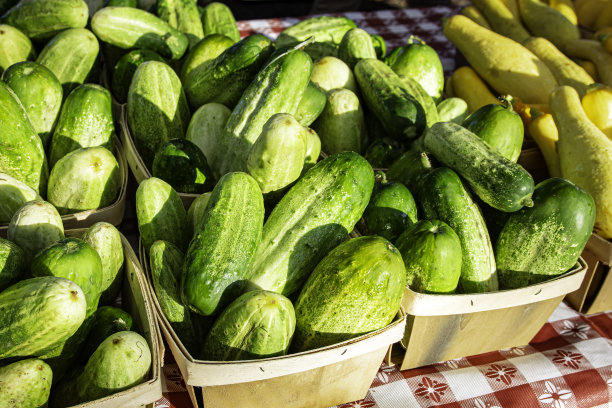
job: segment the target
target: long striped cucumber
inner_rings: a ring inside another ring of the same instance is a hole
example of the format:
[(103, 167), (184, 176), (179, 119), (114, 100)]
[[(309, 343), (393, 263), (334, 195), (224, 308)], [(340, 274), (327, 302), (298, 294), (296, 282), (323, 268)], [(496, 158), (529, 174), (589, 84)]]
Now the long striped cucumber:
[(231, 39), (235, 42), (240, 41), (240, 34), (236, 25), (236, 21), (230, 8), (224, 4), (219, 2), (211, 2), (203, 9), (201, 17), (205, 36), (213, 34), (221, 34)]
[(159, 0), (157, 3), (157, 15), (163, 20), (167, 22), (172, 26), (187, 36), (190, 47), (194, 45), (205, 36), (197, 7), (197, 0)]

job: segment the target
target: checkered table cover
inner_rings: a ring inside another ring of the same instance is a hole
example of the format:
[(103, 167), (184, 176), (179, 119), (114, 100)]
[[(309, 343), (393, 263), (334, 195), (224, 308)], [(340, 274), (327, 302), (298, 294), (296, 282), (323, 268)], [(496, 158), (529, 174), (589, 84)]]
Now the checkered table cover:
[[(334, 408), (397, 408), (420, 407), (473, 408), (584, 408), (612, 406), (612, 312), (588, 316), (580, 314), (562, 303), (529, 345), (444, 362), (401, 372), (394, 366), (381, 366), (364, 400), (339, 405)], [(454, 69), (455, 47), (442, 35), (441, 20), (458, 12), (458, 7), (433, 7), (432, 8), (339, 13), (356, 22), (357, 26), (373, 34), (380, 34), (385, 40), (389, 50), (404, 44), (410, 35), (417, 35), (439, 53), (447, 76)], [(186, 408), (192, 406), (178, 367), (172, 360), (164, 365), (164, 397), (156, 403), (155, 408)], [(274, 19), (239, 21), (238, 27), (242, 37), (254, 33), (262, 33), (273, 39), (285, 28), (301, 20), (301, 18)], [(170, 353), (165, 354), (171, 359)]]

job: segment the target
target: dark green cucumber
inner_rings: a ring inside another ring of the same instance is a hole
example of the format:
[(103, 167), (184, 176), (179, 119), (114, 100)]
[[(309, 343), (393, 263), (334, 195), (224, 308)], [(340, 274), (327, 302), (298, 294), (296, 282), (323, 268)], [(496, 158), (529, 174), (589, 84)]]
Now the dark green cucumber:
[(73, 28), (61, 32), (48, 42), (40, 53), (36, 61), (40, 64), (46, 67), (55, 75), (62, 85), (64, 97), (68, 95), (71, 90), (77, 86), (86, 82), (90, 76), (98, 59), (99, 49), (99, 44), (94, 34), (89, 30), (82, 28)]
[(14, 7), (9, 10), (3, 17), (3, 22), (17, 28), (32, 39), (39, 40), (44, 40), (52, 37), (60, 31), (71, 28), (84, 28), (87, 23), (89, 15), (89, 10), (86, 2), (82, 0), (22, 0)]
[(341, 244), (330, 252), (316, 267), (304, 285), (295, 304), (296, 320), (296, 330), (292, 345), (292, 349), (298, 352), (322, 347), (341, 342), (384, 327), (393, 321), (399, 309), (406, 282), (406, 274), (401, 255), (395, 247), (385, 239), (377, 236), (369, 236), (352, 239)]
[(26, 408), (34, 408), (46, 406), (49, 397), (53, 375), (51, 367), (43, 361), (39, 359), (25, 359), (0, 368), (0, 406), (10, 408), (15, 408), (19, 407)]
[(431, 127), (436, 122), (440, 121), (438, 111), (435, 103), (433, 99), (418, 82), (410, 77), (400, 75), (400, 78), (409, 92), (417, 101), (421, 105), (425, 112), (426, 118), (426, 123), (427, 127)]
[(221, 361), (229, 361), (259, 359), (283, 355), (287, 353), (295, 329), (296, 321), (295, 312), (291, 301), (282, 295), (272, 292), (260, 290), (255, 290), (243, 294), (228, 306), (214, 323), (205, 340), (202, 350), (202, 358), (206, 360)]
[(462, 125), (464, 127), (481, 138), (495, 150), (507, 159), (516, 163), (521, 152), (524, 134), (524, 128), (522, 118), (512, 109), (512, 105), (504, 98), (503, 105), (497, 104), (489, 104), (481, 107), (466, 118)]
[(204, 37), (204, 31), (197, 7), (197, 0), (158, 0), (156, 10), (159, 17), (170, 25), (178, 30), (187, 36), (190, 46), (194, 45)]
[(379, 35), (373, 34), (371, 34), (371, 40), (375, 50), (376, 56), (378, 59), (382, 59), (386, 54), (387, 49), (385, 41), (383, 37)]
[(533, 206), (531, 198), (534, 188), (534, 181), (530, 174), (519, 165), (507, 159), (495, 151), (484, 141), (476, 135), (461, 126), (451, 122), (438, 123), (427, 129), (424, 138), (424, 145), (440, 162), (454, 170), (466, 180), (472, 191), (486, 203), (499, 210), (507, 212), (519, 211), (523, 206)]
[(314, 41), (306, 46), (304, 50), (315, 60), (319, 59), (326, 56), (337, 56), (339, 46), (345, 33), (356, 26), (355, 22), (345, 17), (319, 16), (321, 17), (314, 17), (303, 20), (287, 28), (280, 33), (276, 41), (277, 46), (289, 45), (306, 40), (310, 37), (314, 37)]
[(184, 254), (174, 245), (163, 240), (159, 240), (154, 242), (149, 251), (149, 259), (152, 284), (160, 307), (162, 312), (185, 347), (192, 353), (199, 352), (199, 345), (200, 342), (196, 333), (189, 309), (181, 300), (181, 292), (180, 287), (181, 277), (184, 260)]
[(419, 152), (413, 149), (407, 151), (391, 164), (386, 175), (388, 180), (393, 181), (398, 181), (402, 183), (410, 189), (416, 192), (419, 179), (433, 168), (432, 161), (432, 157), (423, 152)]
[(273, 291), (289, 296), (299, 290), (303, 283), (319, 261), (333, 248), (344, 240), (360, 218), (368, 203), (374, 184), (374, 176), (371, 166), (363, 157), (353, 152), (343, 152), (326, 158), (315, 165), (289, 190), (272, 211), (264, 226), (262, 240), (258, 248), (249, 278), (254, 286)]
[(369, 235), (379, 235), (393, 242), (404, 232), (404, 230), (417, 221), (417, 206), (413, 197), (409, 189), (401, 183), (397, 182), (385, 182), (376, 184), (368, 205), (364, 213), (363, 217)]
[(220, 176), (231, 171), (241, 171), (245, 168), (249, 150), (260, 134), (264, 125), (270, 117), (277, 113), (285, 113), (294, 114), (307, 87), (312, 69), (312, 62), (310, 58), (305, 52), (298, 50), (291, 50), (272, 60), (262, 69), (244, 92), (238, 104), (234, 109), (228, 120), (217, 151), (221, 157), (215, 156), (210, 164), (216, 175)]
[(450, 226), (440, 220), (421, 220), (409, 227), (398, 239), (396, 245), (403, 257), (407, 276), (407, 284), (414, 291), (424, 293), (454, 293), (461, 275), (462, 259), (462, 249), (460, 239)]
[(518, 288), (543, 281), (565, 272), (573, 267), (590, 237), (595, 220), (595, 204), (590, 194), (570, 181), (559, 178), (551, 178), (537, 185), (533, 195), (534, 206), (511, 214), (505, 224), (495, 245), (495, 251), (501, 288)]
[(56, 127), (51, 140), (48, 158), (51, 169), (58, 160), (74, 150), (87, 147), (100, 146), (109, 150), (113, 148), (114, 125), (111, 96), (109, 91), (99, 85), (91, 84), (83, 84), (74, 89), (67, 97), (62, 107)]
[(138, 6), (138, 1), (136, 0), (109, 0), (107, 4), (106, 3), (106, 7), (132, 7), (137, 8)]
[(80, 355), (82, 361), (87, 361), (103, 341), (112, 334), (122, 331), (126, 331), (131, 329), (133, 322), (132, 316), (124, 310), (110, 306), (103, 306), (97, 309), (93, 317), (93, 322), (87, 338), (84, 342)]
[(0, 73), (12, 65), (19, 62), (34, 59), (36, 55), (36, 51), (28, 37), (16, 28), (6, 24), (0, 24)]
[(181, 67), (180, 78), (182, 82), (185, 82), (189, 73), (199, 66), (217, 58), (220, 54), (233, 45), (234, 41), (227, 37), (221, 34), (211, 34), (208, 35), (192, 47), (188, 53)]
[(375, 114), (391, 137), (398, 139), (406, 138), (411, 139), (419, 136), (426, 126), (426, 115), (424, 109), (410, 93), (398, 75), (380, 60), (372, 59), (365, 59), (358, 62), (354, 69), (356, 78), (367, 106)]
[(0, 239), (0, 292), (9, 286), (15, 283), (23, 278), (26, 268), (25, 253), (19, 246), (11, 241), (1, 238)]
[(311, 81), (310, 80), (297, 108), (297, 110), (294, 116), (302, 126), (308, 127), (314, 122), (323, 111), (326, 104), (326, 95), (320, 88)]
[(205, 36), (213, 34), (221, 34), (229, 38), (234, 42), (238, 42), (240, 39), (240, 34), (236, 25), (236, 21), (230, 8), (224, 4), (219, 2), (212, 2), (203, 8), (201, 17)]
[(46, 147), (54, 129), (60, 110), (62, 104), (63, 92), (61, 84), (53, 73), (43, 65), (33, 62), (25, 61), (13, 65), (3, 73), (2, 78), (16, 94), (23, 106), (35, 129), (42, 141), (44, 146)]
[(187, 49), (189, 42), (186, 36), (163, 20), (152, 14), (138, 8), (126, 7), (106, 7), (96, 12), (91, 21), (92, 30), (101, 41), (122, 49), (138, 48), (153, 50), (163, 57), (175, 60), (180, 59)]
[(164, 59), (155, 52), (150, 50), (138, 49), (130, 52), (121, 57), (114, 67), (112, 72), (111, 87), (111, 91), (119, 103), (127, 103), (128, 92), (132, 79), (138, 67), (144, 62), (151, 61), (165, 62)]
[(260, 34), (255, 34), (245, 38), (223, 51), (219, 56), (207, 63), (200, 65), (192, 70), (185, 79), (184, 84), (186, 94), (191, 106), (195, 109), (207, 103), (214, 102), (220, 103), (230, 107), (234, 107), (244, 91), (273, 51), (272, 41)]
[(378, 58), (370, 35), (366, 31), (359, 28), (353, 28), (345, 33), (339, 46), (338, 57), (343, 60), (352, 70), (359, 60), (367, 58)]
[(449, 168), (441, 167), (430, 171), (420, 179), (418, 196), (422, 210), (422, 216), (426, 219), (443, 221), (455, 231), (461, 241), (462, 255), (462, 262), (460, 284), (464, 293), (470, 293), (496, 291), (498, 287), (495, 260), (492, 246), (485, 222), (479, 208), (473, 201), (457, 174)]
[(247, 275), (252, 266), (256, 250), (261, 239), (264, 215), (263, 197), (257, 182), (246, 173), (236, 172), (227, 174), (221, 178), (215, 187), (206, 209), (200, 232), (192, 240), (186, 253), (181, 285), (183, 302), (192, 310), (206, 316), (217, 314), (227, 305), (242, 293)]
[(395, 140), (388, 138), (384, 138), (382, 139), (378, 139), (371, 143), (364, 154), (365, 157), (374, 169), (384, 169), (388, 168), (403, 154), (404, 150), (402, 146)]

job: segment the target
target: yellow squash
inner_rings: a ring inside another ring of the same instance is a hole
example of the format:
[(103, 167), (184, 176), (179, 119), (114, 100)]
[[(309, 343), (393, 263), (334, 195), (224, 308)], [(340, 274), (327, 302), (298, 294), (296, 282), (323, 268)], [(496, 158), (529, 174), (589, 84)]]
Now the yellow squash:
[(475, 6), (468, 6), (461, 9), (461, 14), (462, 14), (471, 19), (482, 26), (488, 29), (492, 29), (485, 17)]
[(515, 18), (516, 19), (520, 22), (520, 15), (517, 0), (502, 0), (502, 1), (505, 5), (511, 12)]
[(595, 64), (599, 78), (599, 81), (607, 85), (612, 86), (612, 54), (607, 51), (597, 40), (575, 40), (566, 44), (563, 50), (569, 56), (587, 59)]
[(583, 109), (577, 92), (569, 86), (561, 86), (553, 91), (550, 96), (550, 107), (559, 135), (557, 145), (562, 176), (583, 188), (591, 194), (596, 204), (596, 213), (595, 232), (607, 239), (612, 238), (612, 141), (588, 119)]
[(604, 27), (611, 26), (612, 24), (612, 1), (608, 1), (608, 2), (602, 11), (597, 18), (594, 24), (593, 28), (598, 30)]
[(587, 116), (606, 136), (612, 140), (612, 88), (602, 84), (594, 84), (587, 89), (586, 93), (582, 98), (582, 106)]
[(596, 67), (591, 61), (582, 59), (576, 59), (576, 63), (580, 66), (592, 77), (595, 82), (597, 82), (599, 78)]
[(526, 48), (517, 42), (484, 28), (463, 15), (455, 15), (447, 20), (443, 29), (445, 35), (461, 52), (474, 69), (497, 93), (502, 95), (509, 94), (519, 98), (526, 103), (547, 103), (548, 95), (558, 84), (554, 76), (543, 61)]
[(529, 132), (531, 137), (537, 144), (544, 158), (549, 173), (551, 177), (561, 177), (561, 172), (558, 153), (557, 154), (556, 146), (558, 139), (558, 132), (551, 113), (542, 113), (532, 107), (531, 112), (531, 121), (529, 125)]
[(454, 95), (466, 101), (470, 114), (486, 104), (496, 104), (500, 102), (498, 100), (490, 91), (487, 86), (473, 69), (467, 66), (464, 66), (457, 69), (450, 78)]
[(530, 33), (522, 26), (520, 19), (511, 12), (505, 4), (503, 0), (473, 0), (472, 2), (482, 13), (490, 25), (493, 31), (520, 43), (521, 43), (530, 37)]
[(578, 7), (576, 7), (577, 11), (577, 15), (578, 23), (583, 26), (587, 27), (592, 28), (596, 22), (599, 16), (601, 15), (609, 0), (589, 0), (582, 4)]
[(531, 33), (535, 36), (546, 38), (556, 46), (561, 47), (568, 42), (580, 38), (580, 33), (578, 27), (569, 20), (559, 11), (537, 0), (518, 0), (522, 20)]
[(576, 13), (573, 2), (570, 0), (549, 0), (549, 6), (557, 10), (569, 20), (572, 24), (577, 25), (577, 18)]

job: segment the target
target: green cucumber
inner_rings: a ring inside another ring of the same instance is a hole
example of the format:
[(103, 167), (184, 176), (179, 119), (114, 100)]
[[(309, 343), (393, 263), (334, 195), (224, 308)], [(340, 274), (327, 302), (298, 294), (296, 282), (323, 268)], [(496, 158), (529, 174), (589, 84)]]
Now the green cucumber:
[(112, 104), (110, 92), (101, 86), (93, 84), (83, 84), (74, 89), (67, 97), (62, 107), (56, 127), (52, 137), (48, 156), (49, 164), (51, 168), (63, 157), (69, 153), (80, 148), (100, 146), (109, 150), (113, 150), (114, 123), (112, 109)]
[(15, 27), (5, 24), (0, 24), (0, 73), (1, 73), (13, 64), (20, 62), (34, 59), (36, 55), (36, 51), (29, 38)]
[(43, 146), (47, 146), (58, 117), (63, 98), (63, 91), (62, 86), (57, 78), (49, 69), (44, 66), (34, 62), (25, 61), (13, 65), (3, 73), (2, 78), (18, 97), (31, 121), (34, 128), (42, 140)]
[(302, 174), (303, 174), (315, 165), (317, 162), (321, 152), (321, 142), (319, 137), (317, 133), (311, 128), (307, 128), (305, 133), (306, 147), (306, 152), (304, 160), (304, 166), (302, 170)]
[(121, 172), (117, 160), (111, 151), (101, 146), (95, 146), (75, 150), (62, 157), (55, 165), (50, 173), (47, 197), (48, 201), (56, 207), (60, 214), (68, 214), (106, 207), (116, 201), (122, 186)]
[(316, 267), (304, 285), (295, 304), (296, 322), (296, 330), (291, 349), (299, 352), (332, 345), (384, 327), (392, 322), (398, 312), (406, 283), (406, 274), (401, 255), (393, 245), (382, 237), (370, 236), (352, 239), (341, 244), (330, 252)]
[(36, 408), (45, 406), (49, 398), (53, 374), (51, 369), (48, 364), (41, 360), (32, 358), (19, 361), (0, 368), (0, 406), (8, 408)]
[(6, 239), (0, 238), (0, 292), (9, 286), (21, 279), (24, 275), (26, 268), (26, 263), (24, 251), (16, 244)]
[(213, 34), (221, 34), (229, 38), (234, 42), (238, 42), (240, 39), (240, 34), (237, 27), (235, 18), (229, 7), (222, 3), (218, 2), (211, 2), (203, 8), (201, 17), (205, 36)]
[(226, 124), (232, 111), (224, 105), (217, 103), (210, 103), (202, 106), (195, 111), (189, 123), (185, 137), (188, 140), (196, 144), (204, 154), (208, 163), (212, 163), (214, 158), (221, 154), (218, 150), (218, 142), (222, 136)]
[(253, 263), (255, 252), (261, 239), (264, 215), (263, 196), (256, 181), (246, 173), (235, 172), (227, 174), (221, 178), (215, 187), (205, 212), (200, 232), (193, 238), (186, 253), (181, 285), (183, 302), (194, 312), (207, 316), (218, 314), (228, 304), (242, 294), (246, 281), (246, 277)]
[(344, 152), (330, 156), (316, 164), (288, 191), (272, 211), (264, 226), (261, 244), (259, 245), (249, 277), (253, 286), (273, 291), (289, 296), (299, 290), (303, 283), (319, 261), (332, 249), (345, 239), (363, 214), (371, 195), (374, 183), (374, 176), (372, 168), (364, 158), (353, 152)]
[(403, 148), (399, 142), (389, 138), (385, 138), (381, 139), (378, 139), (371, 143), (365, 151), (364, 156), (374, 169), (385, 169), (390, 167), (403, 153)]
[(403, 257), (407, 276), (407, 285), (414, 291), (422, 293), (455, 293), (461, 275), (462, 261), (462, 252), (461, 241), (453, 229), (443, 222), (438, 220), (421, 220), (410, 226), (398, 239), (396, 245)]
[(178, 194), (168, 183), (155, 177), (151, 177), (141, 182), (136, 192), (136, 212), (140, 237), (144, 247), (147, 252), (155, 240), (165, 240), (174, 244), (182, 250), (186, 248), (190, 238), (188, 231), (186, 211)]
[(66, 97), (74, 87), (86, 82), (90, 76), (98, 59), (99, 49), (99, 44), (94, 34), (89, 30), (82, 28), (75, 28), (62, 31), (47, 43), (37, 58), (36, 62), (48, 68), (57, 78), (63, 86), (63, 93)]
[(319, 116), (323, 111), (326, 104), (326, 95), (320, 88), (311, 81), (309, 81), (308, 85), (301, 99), (296, 112), (294, 116), (302, 126), (307, 127), (311, 125)]
[(56, 344), (70, 337), (82, 324), (86, 315), (86, 301), (82, 290), (77, 284), (67, 279), (51, 276), (46, 276), (23, 280), (9, 287), (0, 293), (0, 326), (0, 360), (5, 358), (35, 356), (40, 355)]
[(118, 102), (123, 103), (127, 102), (129, 88), (133, 77), (138, 67), (144, 62), (151, 61), (165, 62), (163, 58), (153, 51), (144, 49), (138, 49), (129, 52), (120, 58), (115, 65), (112, 72), (111, 87), (111, 91)]
[(455, 231), (461, 243), (462, 253), (462, 261), (460, 283), (463, 293), (471, 293), (495, 291), (498, 289), (498, 284), (494, 254), (488, 231), (480, 210), (473, 200), (457, 174), (449, 168), (441, 167), (428, 172), (419, 180), (419, 190), (418, 194), (423, 217), (430, 220), (439, 220), (447, 224)]
[(501, 288), (508, 289), (521, 287), (540, 282), (561, 274), (572, 268), (575, 264), (591, 234), (595, 219), (595, 204), (590, 194), (570, 181), (559, 178), (553, 178), (544, 181), (536, 186), (533, 196), (534, 205), (530, 208), (524, 208), (510, 215), (503, 227), (495, 246), (495, 251)]
[(426, 126), (426, 115), (424, 109), (410, 93), (398, 75), (380, 60), (372, 59), (365, 59), (358, 62), (354, 69), (356, 78), (367, 106), (374, 113), (390, 136), (397, 139), (405, 138), (410, 139), (418, 137)]
[(27, 202), (35, 200), (41, 200), (41, 197), (30, 187), (18, 180), (4, 173), (0, 173), (0, 223), (9, 223), (15, 212)]
[(202, 228), (205, 211), (212, 195), (212, 191), (200, 195), (193, 200), (188, 210), (187, 215), (188, 219), (188, 223), (192, 232), (192, 236), (196, 235), (200, 232)]
[(206, 158), (200, 148), (191, 141), (183, 139), (171, 139), (162, 144), (158, 151), (156, 152), (152, 167), (152, 175), (169, 183), (177, 192), (184, 193), (194, 193), (199, 194), (213, 189), (214, 183), (212, 176), (212, 172), (209, 167)]
[(138, 6), (138, 0), (109, 0), (107, 4), (106, 3), (106, 7), (132, 7), (137, 8)]
[(305, 52), (298, 50), (289, 50), (273, 59), (262, 69), (244, 92), (239, 104), (235, 108), (229, 118), (217, 150), (222, 157), (214, 157), (211, 166), (216, 175), (220, 176), (232, 171), (240, 171), (245, 169), (249, 150), (260, 134), (264, 125), (270, 117), (277, 113), (285, 113), (294, 114), (307, 87), (312, 67), (311, 59)]
[(370, 35), (366, 31), (359, 28), (353, 28), (345, 33), (339, 46), (338, 53), (338, 57), (342, 60), (352, 69), (360, 59), (372, 58), (376, 59), (377, 55)]
[(193, 46), (204, 37), (204, 31), (197, 7), (197, 0), (158, 0), (156, 12), (159, 17), (173, 27), (187, 36), (190, 47)]
[(472, 190), (477, 195), (486, 203), (499, 210), (507, 212), (517, 211), (524, 206), (529, 207), (533, 205), (531, 198), (534, 188), (534, 181), (530, 174), (519, 165), (507, 159), (495, 151), (484, 141), (476, 135), (461, 126), (449, 121), (448, 123), (438, 123), (427, 129), (424, 138), (424, 145), (440, 162), (454, 170), (465, 179)]
[(314, 63), (310, 80), (313, 83), (325, 92), (331, 91), (332, 89), (345, 88), (350, 90), (357, 94), (359, 93), (353, 72), (349, 66), (340, 59), (332, 56), (328, 56), (319, 60)]
[(91, 21), (92, 30), (101, 41), (122, 49), (138, 48), (151, 50), (168, 59), (177, 60), (183, 56), (189, 44), (188, 38), (182, 33), (158, 17), (146, 11), (130, 7), (106, 7), (96, 12)]
[(524, 130), (523, 122), (520, 116), (512, 109), (512, 105), (505, 98), (501, 104), (489, 104), (481, 107), (466, 118), (462, 125), (464, 127), (481, 138), (497, 152), (510, 161), (516, 162), (521, 152), (523, 142)]
[(247, 37), (228, 48), (213, 60), (196, 67), (186, 76), (184, 83), (185, 91), (191, 107), (195, 109), (207, 103), (214, 102), (220, 103), (230, 107), (234, 107), (249, 84), (272, 53), (273, 47), (271, 40), (261, 34), (255, 34)]
[(209, 34), (192, 47), (187, 54), (180, 71), (180, 78), (182, 82), (185, 82), (190, 72), (196, 68), (216, 58), (227, 49), (234, 44), (234, 41), (227, 37), (221, 34)]
[(433, 99), (418, 82), (410, 77), (400, 75), (400, 78), (408, 91), (417, 101), (421, 105), (425, 112), (426, 118), (426, 123), (427, 127), (431, 127), (436, 122), (440, 121), (438, 111), (435, 103)]
[(3, 17), (3, 22), (17, 28), (32, 39), (39, 40), (49, 39), (62, 30), (73, 28), (84, 28), (87, 23), (89, 15), (89, 10), (86, 2), (82, 0), (21, 0), (17, 5), (9, 10)]
[(162, 312), (183, 344), (190, 353), (194, 353), (199, 352), (199, 340), (194, 327), (189, 308), (181, 301), (181, 292), (180, 287), (181, 277), (184, 260), (184, 254), (174, 245), (165, 241), (160, 240), (154, 242), (149, 251), (149, 259), (152, 284)]
[(463, 99), (456, 97), (450, 97), (440, 102), (437, 106), (438, 114), (440, 122), (452, 122), (458, 124), (462, 124), (465, 119), (468, 115), (469, 111), (467, 103)]
[(103, 306), (97, 309), (93, 317), (93, 321), (92, 326), (80, 352), (83, 361), (87, 361), (103, 341), (112, 334), (122, 331), (126, 331), (131, 329), (133, 322), (132, 316), (123, 310), (112, 306)]
[(190, 117), (189, 106), (181, 83), (175, 72), (167, 65), (161, 62), (149, 61), (141, 64), (137, 69), (134, 75), (128, 92), (127, 107), (127, 118), (135, 145), (146, 166), (150, 169), (153, 162), (154, 156), (164, 142), (171, 139), (181, 139), (185, 137)]
[(386, 175), (388, 180), (393, 181), (399, 181), (413, 191), (417, 191), (419, 179), (432, 169), (433, 165), (432, 164), (433, 157), (429, 156), (423, 152), (418, 152), (415, 148), (407, 151), (391, 164)]

